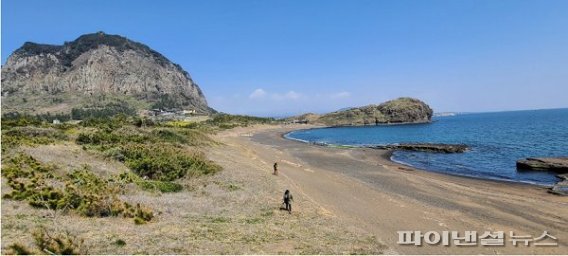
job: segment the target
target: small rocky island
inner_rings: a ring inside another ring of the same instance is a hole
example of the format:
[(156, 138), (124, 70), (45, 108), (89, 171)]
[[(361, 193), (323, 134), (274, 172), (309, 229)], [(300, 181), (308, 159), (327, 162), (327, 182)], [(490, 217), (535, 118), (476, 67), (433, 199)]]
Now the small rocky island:
[(558, 182), (549, 190), (550, 193), (567, 196), (568, 194), (568, 157), (557, 157), (555, 158), (529, 158), (517, 160), (516, 165), (518, 170), (550, 171), (560, 173), (556, 176), (562, 180)]
[(427, 104), (420, 100), (407, 97), (403, 97), (385, 102), (378, 105), (370, 105), (359, 107), (343, 109), (334, 112), (321, 115), (310, 113), (288, 118), (287, 121), (291, 122), (317, 124), (328, 126), (359, 126), (366, 125), (397, 124), (424, 123), (430, 122), (434, 112)]

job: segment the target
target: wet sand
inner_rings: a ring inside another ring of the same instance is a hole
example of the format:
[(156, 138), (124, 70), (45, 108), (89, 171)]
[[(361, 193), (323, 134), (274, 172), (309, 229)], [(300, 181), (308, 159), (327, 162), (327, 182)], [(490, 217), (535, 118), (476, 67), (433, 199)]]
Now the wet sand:
[[(274, 178), (284, 180), (297, 197), (304, 197), (341, 222), (346, 223), (352, 228), (372, 233), (389, 248), (385, 253), (430, 254), (566, 254), (568, 250), (568, 198), (549, 194), (545, 188), (528, 185), (475, 179), (441, 174), (419, 170), (388, 161), (389, 152), (385, 150), (365, 149), (349, 149), (322, 147), (285, 139), (281, 135), (295, 129), (310, 128), (310, 126), (295, 125), (291, 126), (261, 126), (235, 129), (224, 134), (223, 141), (237, 144), (254, 152), (254, 159), (238, 159), (238, 161), (258, 161), (270, 171), (272, 162), (279, 162), (280, 175)], [(481, 234), (487, 231), (505, 231), (504, 246), (481, 246), (478, 240), (476, 246), (449, 246), (424, 244), (420, 246), (398, 244), (398, 231), (438, 231), (461, 231), (476, 231)], [(558, 246), (539, 247), (532, 244), (528, 247), (523, 245), (513, 246), (510, 240), (510, 230), (516, 235), (530, 235), (536, 238), (546, 231), (558, 239), (542, 242), (557, 242)]]

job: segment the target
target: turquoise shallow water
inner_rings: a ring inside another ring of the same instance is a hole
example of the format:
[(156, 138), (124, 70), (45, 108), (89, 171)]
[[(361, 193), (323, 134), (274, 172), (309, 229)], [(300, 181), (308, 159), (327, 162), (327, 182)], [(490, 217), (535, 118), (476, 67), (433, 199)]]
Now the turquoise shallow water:
[(450, 154), (403, 151), (394, 152), (392, 160), (426, 170), (464, 176), (546, 185), (551, 185), (559, 180), (554, 173), (542, 172), (518, 171), (515, 165), (517, 159), (529, 157), (545, 157), (568, 156), (568, 109), (555, 109), (551, 110), (538, 110), (469, 114), (435, 118), (433, 123), (423, 124), (386, 126), (342, 127), (314, 129), (296, 131), (286, 134), (287, 138), (311, 142), (316, 142), (340, 145), (350, 145), (357, 146), (420, 142), (437, 143), (463, 143), (469, 146), (470, 150), (464, 153)]

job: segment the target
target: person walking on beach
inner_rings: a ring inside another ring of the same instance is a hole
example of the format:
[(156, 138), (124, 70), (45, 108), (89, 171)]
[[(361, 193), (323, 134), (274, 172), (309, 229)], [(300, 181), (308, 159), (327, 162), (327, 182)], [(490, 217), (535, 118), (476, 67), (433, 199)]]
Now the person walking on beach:
[(273, 175), (278, 175), (278, 164), (275, 162), (273, 166), (274, 170)]
[(285, 205), (285, 209), (291, 214), (292, 207), (291, 205), (291, 201), (293, 201), (293, 197), (289, 190), (286, 190), (284, 194), (283, 199)]

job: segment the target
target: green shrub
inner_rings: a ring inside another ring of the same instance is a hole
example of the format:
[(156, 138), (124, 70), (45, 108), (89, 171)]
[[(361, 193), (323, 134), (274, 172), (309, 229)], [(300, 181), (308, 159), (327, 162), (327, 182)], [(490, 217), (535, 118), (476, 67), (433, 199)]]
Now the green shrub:
[(260, 124), (272, 124), (278, 121), (273, 118), (256, 117), (252, 116), (240, 115), (232, 115), (223, 113), (219, 113), (214, 115), (208, 120), (204, 122), (194, 125), (201, 130), (206, 130), (210, 129), (215, 130), (222, 129), (230, 129), (241, 126), (246, 127), (251, 125)]
[(147, 117), (133, 117), (132, 124), (137, 127), (152, 127), (156, 125), (156, 123), (152, 120)]
[(187, 143), (187, 138), (184, 136), (171, 129), (156, 129), (152, 131), (152, 135), (160, 141), (164, 142), (183, 143), (183, 144)]
[(199, 128), (199, 123), (197, 122), (185, 121), (178, 120), (174, 121), (168, 121), (162, 124), (167, 127), (180, 128), (195, 129)]
[(135, 174), (128, 172), (124, 172), (126, 173), (122, 173), (118, 176), (118, 180), (128, 183), (133, 183), (145, 190), (154, 191), (159, 191), (163, 193), (180, 192), (183, 188), (183, 186), (177, 183), (173, 182), (165, 181), (149, 180), (145, 180)]
[(42, 227), (33, 233), (34, 240), (36, 245), (42, 254), (45, 253), (60, 255), (78, 255), (87, 253), (83, 248), (84, 240), (76, 238), (68, 233), (61, 234), (48, 232), (46, 228)]
[(35, 125), (33, 126), (38, 126), (42, 124), (42, 121), (38, 117), (26, 114), (22, 114), (15, 112), (11, 112), (13, 113), (6, 113), (2, 115), (2, 128), (3, 130), (7, 128), (15, 127), (28, 126)]
[(149, 145), (141, 144), (128, 144), (122, 147), (123, 153), (126, 159), (125, 164), (141, 177), (145, 176), (154, 180), (169, 181), (188, 176), (198, 176), (204, 174), (211, 174), (220, 170), (220, 167), (211, 161), (207, 160), (203, 154), (198, 152), (184, 152), (183, 148), (174, 147), (170, 144), (153, 144)]
[(134, 219), (134, 223), (137, 225), (145, 224), (146, 222), (145, 220), (139, 217), (135, 217)]
[(103, 129), (117, 129), (124, 126), (130, 125), (130, 121), (129, 116), (122, 114), (118, 114), (114, 116), (92, 117), (86, 118), (81, 121), (81, 125), (84, 127), (93, 127)]
[(126, 102), (122, 101), (116, 102), (111, 102), (104, 105), (94, 105), (81, 108), (72, 108), (71, 115), (72, 119), (76, 120), (95, 119), (110, 119), (108, 118), (120, 115), (128, 116), (132, 116), (136, 114), (136, 109), (132, 107)]
[[(129, 218), (140, 217), (149, 222), (153, 216), (151, 211), (139, 205), (135, 208), (118, 198), (122, 188), (109, 181), (101, 179), (87, 168), (75, 171), (62, 177), (53, 176), (54, 166), (42, 164), (30, 156), (21, 154), (5, 162), (2, 171), (8, 185), (12, 188), (12, 192), (3, 196), (6, 199), (27, 201), (31, 206), (56, 210), (61, 209), (69, 209), (87, 217), (96, 217), (119, 216)], [(54, 186), (58, 183), (65, 186)]]
[(88, 144), (93, 145), (110, 145), (132, 143), (141, 143), (145, 144), (156, 143), (165, 143), (182, 144), (190, 146), (202, 146), (214, 144), (214, 141), (203, 132), (195, 129), (173, 128), (156, 128), (149, 131), (145, 129), (133, 127), (122, 127), (117, 129), (109, 129), (107, 128), (81, 132), (76, 139), (76, 143), (82, 145)]
[(85, 132), (81, 132), (76, 139), (76, 143), (80, 145), (88, 144), (95, 145), (108, 145), (128, 143), (134, 142), (139, 143), (149, 143), (154, 142), (153, 138), (145, 133), (143, 130), (126, 128), (116, 129), (117, 130), (109, 129), (98, 129), (94, 131)]
[(64, 131), (56, 129), (50, 128), (28, 127), (15, 127), (10, 129), (2, 131), (2, 148), (4, 151), (7, 149), (22, 145), (45, 145), (67, 140), (67, 136), (65, 135)]
[(164, 181), (150, 181), (144, 180), (137, 183), (142, 189), (149, 190), (156, 190), (165, 193), (178, 192), (182, 190), (183, 186), (179, 184), (174, 182)]
[(125, 241), (121, 239), (118, 239), (111, 244), (113, 244), (117, 246), (122, 247), (126, 245), (126, 242)]
[(20, 255), (32, 255), (37, 254), (33, 252), (33, 251), (22, 245), (17, 243), (11, 244), (13, 245), (8, 246), (8, 252), (5, 254)]

